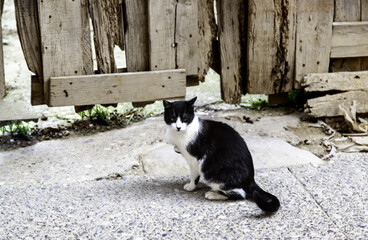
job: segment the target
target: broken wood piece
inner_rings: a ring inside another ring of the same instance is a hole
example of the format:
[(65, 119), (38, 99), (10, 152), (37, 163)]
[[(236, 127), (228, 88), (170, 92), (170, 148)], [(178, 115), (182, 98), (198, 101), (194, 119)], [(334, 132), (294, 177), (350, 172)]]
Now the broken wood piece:
[(354, 99), (352, 106), (350, 106), (350, 110), (345, 109), (342, 105), (342, 104), (339, 105), (339, 109), (343, 112), (343, 116), (344, 116), (346, 122), (353, 131), (361, 133), (367, 133), (368, 127), (367, 123), (366, 121), (358, 123), (356, 113), (356, 102)]
[(326, 73), (317, 73), (309, 74), (304, 77), (301, 85), (306, 92), (313, 92), (338, 91), (365, 90), (368, 90), (368, 71), (362, 71), (360, 72), (348, 72)]
[(39, 23), (38, 8), (38, 0), (14, 0), (15, 9), (15, 13), (17, 25), (17, 30), (19, 38), (25, 59), (28, 67), (30, 71), (39, 76), (42, 76), (42, 71), (41, 48), (41, 40)]
[(367, 103), (368, 95), (368, 90), (359, 90), (355, 91), (351, 91), (329, 95), (324, 96), (310, 99), (307, 102), (305, 111), (308, 112), (311, 117), (325, 117), (344, 116), (338, 106), (341, 104), (346, 104), (344, 105), (352, 104), (354, 100), (357, 102), (357, 113), (368, 113), (368, 101)]
[(53, 77), (50, 80), (50, 106), (88, 105), (93, 104), (106, 104), (124, 102), (140, 102), (174, 98), (184, 98), (186, 91), (186, 73), (184, 69), (179, 69), (175, 70), (171, 70), (144, 72), (105, 74), (77, 76)]
[(335, 58), (354, 57), (368, 56), (368, 21), (363, 22), (334, 22), (333, 25), (331, 45), (331, 58)]

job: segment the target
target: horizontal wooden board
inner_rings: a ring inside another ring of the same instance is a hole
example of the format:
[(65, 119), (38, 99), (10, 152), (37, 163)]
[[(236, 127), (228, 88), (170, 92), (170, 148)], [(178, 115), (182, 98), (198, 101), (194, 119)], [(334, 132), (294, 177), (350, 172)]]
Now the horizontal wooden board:
[(368, 113), (368, 91), (360, 90), (362, 91), (351, 91), (330, 95), (328, 95), (321, 97), (310, 99), (307, 101), (306, 112), (312, 117), (330, 117), (341, 116), (343, 115), (339, 108), (339, 104), (344, 104), (345, 107), (351, 106), (353, 104), (353, 100), (355, 100), (357, 104), (357, 113)]
[(334, 22), (333, 25), (332, 37), (331, 46), (331, 58), (357, 57), (368, 56), (368, 20), (363, 22)]
[(1, 122), (6, 121), (24, 120), (22, 121), (31, 120), (37, 120), (40, 115), (40, 113), (36, 110), (32, 109), (32, 107), (29, 103), (22, 101), (13, 102), (1, 100), (0, 99), (0, 126), (3, 125)]
[(186, 91), (186, 73), (184, 69), (179, 69), (175, 70), (170, 70), (143, 72), (107, 74), (76, 76), (54, 77), (50, 78), (50, 106), (88, 105), (89, 104), (104, 104), (124, 102), (139, 102), (173, 98), (184, 98)]
[(368, 90), (368, 71), (362, 71), (360, 72), (345, 72), (329, 73), (309, 74), (305, 76), (302, 82), (302, 87), (304, 87), (306, 92), (321, 92), (337, 90), (339, 91), (362, 90)]

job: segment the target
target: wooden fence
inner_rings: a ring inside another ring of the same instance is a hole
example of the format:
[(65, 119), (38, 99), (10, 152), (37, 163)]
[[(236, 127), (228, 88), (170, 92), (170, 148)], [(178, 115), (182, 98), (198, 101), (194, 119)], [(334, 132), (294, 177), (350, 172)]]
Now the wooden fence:
[[(159, 99), (184, 97), (186, 85), (194, 85), (203, 80), (209, 67), (220, 73), (222, 97), (227, 103), (239, 103), (242, 93), (279, 95), (300, 88), (303, 77), (309, 73), (325, 73), (333, 71), (359, 71), (368, 69), (368, 0), (219, 0), (215, 2), (211, 0), (15, 0), (17, 26), (25, 58), (29, 68), (34, 74), (32, 78), (32, 104), (47, 104), (51, 106), (103, 104), (110, 104), (120, 102), (145, 102)], [(115, 44), (126, 51), (126, 69), (117, 69), (113, 52)], [(91, 42), (91, 29), (93, 29), (93, 38), (97, 62), (97, 69), (93, 69)], [(0, 81), (0, 97), (4, 91), (3, 81)]]

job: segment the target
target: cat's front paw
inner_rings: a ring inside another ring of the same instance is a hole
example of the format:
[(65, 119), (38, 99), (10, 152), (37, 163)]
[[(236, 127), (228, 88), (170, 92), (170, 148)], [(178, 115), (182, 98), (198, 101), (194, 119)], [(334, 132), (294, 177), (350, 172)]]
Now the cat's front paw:
[(188, 183), (184, 185), (184, 189), (187, 191), (193, 191), (196, 187), (196, 185), (190, 182), (191, 183)]

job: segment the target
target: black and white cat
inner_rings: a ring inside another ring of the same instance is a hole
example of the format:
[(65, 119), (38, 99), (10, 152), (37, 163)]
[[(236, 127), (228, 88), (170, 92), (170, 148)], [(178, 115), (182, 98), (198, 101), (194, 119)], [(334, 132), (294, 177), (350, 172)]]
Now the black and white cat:
[(200, 179), (212, 189), (205, 193), (205, 198), (212, 200), (241, 199), (248, 197), (254, 200), (261, 209), (268, 212), (273, 212), (277, 211), (280, 205), (279, 200), (273, 195), (262, 190), (256, 183), (254, 179), (254, 169), (251, 155), (244, 140), (235, 130), (225, 123), (200, 119), (194, 112), (194, 104), (196, 97), (189, 101), (179, 101), (171, 102), (164, 100), (163, 103), (165, 108), (164, 119), (167, 125), (166, 136), (166, 141), (174, 146), (175, 151), (182, 154), (186, 160), (190, 168), (190, 182), (184, 185), (184, 189), (188, 191), (193, 191), (196, 187)]

